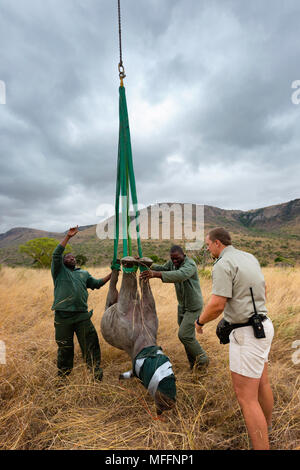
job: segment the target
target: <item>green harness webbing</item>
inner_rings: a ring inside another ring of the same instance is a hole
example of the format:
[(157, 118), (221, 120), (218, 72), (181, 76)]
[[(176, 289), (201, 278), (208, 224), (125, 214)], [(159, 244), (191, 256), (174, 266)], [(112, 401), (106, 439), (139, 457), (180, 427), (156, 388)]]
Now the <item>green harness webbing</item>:
[[(125, 89), (122, 85), (119, 88), (119, 117), (120, 121), (119, 128), (119, 141), (118, 152), (117, 175), (116, 188), (115, 211), (114, 257), (113, 255), (112, 269), (120, 269), (120, 265), (117, 262), (118, 254), (117, 256), (120, 231), (119, 222), (120, 200), (121, 193), (122, 232), (123, 246), (123, 257), (128, 256), (132, 256), (132, 243), (130, 231), (130, 218), (129, 213), (130, 193), (135, 214), (138, 250), (139, 257), (143, 257), (141, 243), (138, 205), (135, 180), (133, 165), (129, 124), (126, 100)], [(123, 268), (124, 271), (132, 271), (132, 268)]]
[[(129, 206), (130, 192), (135, 216), (137, 237), (138, 253), (140, 258), (143, 258), (140, 235), (139, 213), (133, 165), (128, 115), (125, 91), (123, 80), (126, 76), (122, 58), (121, 18), (120, 0), (118, 0), (118, 14), (119, 36), (120, 61), (118, 66), (120, 82), (119, 93), (119, 139), (116, 188), (115, 211), (114, 255), (113, 256), (112, 269), (120, 269), (120, 265), (117, 261), (117, 257), (120, 227), (119, 228), (120, 197), (121, 193), (122, 232), (123, 246), (123, 257), (132, 256), (132, 243), (130, 231), (130, 223)], [(130, 268), (123, 267), (123, 271), (128, 272), (137, 271), (137, 266)], [(148, 268), (140, 266), (141, 271)]]

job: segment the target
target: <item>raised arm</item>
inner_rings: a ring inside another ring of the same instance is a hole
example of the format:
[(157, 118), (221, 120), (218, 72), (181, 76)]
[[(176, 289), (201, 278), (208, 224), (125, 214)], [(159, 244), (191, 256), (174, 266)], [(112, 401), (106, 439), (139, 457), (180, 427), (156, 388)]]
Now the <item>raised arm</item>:
[(78, 225), (77, 227), (71, 228), (69, 230), (67, 234), (64, 238), (58, 245), (55, 249), (52, 256), (51, 271), (52, 276), (54, 280), (55, 280), (63, 265), (63, 261), (62, 256), (65, 248), (67, 244), (70, 239), (71, 238), (78, 233)]
[(78, 224), (77, 227), (70, 228), (67, 234), (61, 242), (61, 243), (59, 244), (65, 248), (70, 239), (78, 233)]

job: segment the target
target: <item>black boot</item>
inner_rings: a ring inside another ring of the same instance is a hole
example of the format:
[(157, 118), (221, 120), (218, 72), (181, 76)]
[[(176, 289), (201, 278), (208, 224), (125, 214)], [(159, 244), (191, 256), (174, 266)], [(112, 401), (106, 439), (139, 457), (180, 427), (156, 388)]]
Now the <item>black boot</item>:
[(186, 353), (187, 357), (188, 360), (190, 365), (190, 369), (193, 370), (195, 363), (195, 357), (192, 356), (189, 351), (185, 348)]

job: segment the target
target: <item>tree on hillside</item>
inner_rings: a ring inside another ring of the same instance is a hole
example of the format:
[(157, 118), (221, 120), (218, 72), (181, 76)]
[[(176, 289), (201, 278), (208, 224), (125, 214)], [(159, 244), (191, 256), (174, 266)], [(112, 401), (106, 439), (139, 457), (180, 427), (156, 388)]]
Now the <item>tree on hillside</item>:
[(88, 260), (88, 259), (84, 254), (80, 253), (75, 255), (76, 259), (76, 263), (78, 266), (82, 266), (86, 264)]
[(166, 261), (166, 260), (155, 254), (151, 253), (150, 255), (146, 255), (151, 259), (152, 259), (153, 263), (158, 263), (156, 264), (163, 263), (163, 265)]
[(278, 256), (274, 259), (275, 265), (279, 266), (288, 267), (294, 267), (295, 263), (293, 259), (282, 257), (284, 256), (280, 256), (282, 255)]
[(211, 258), (210, 259), (210, 254), (207, 249), (205, 245), (203, 245), (201, 249), (198, 251), (190, 255), (195, 262), (198, 266), (202, 266), (203, 270), (208, 265), (206, 264), (210, 264)]
[[(49, 268), (51, 265), (52, 254), (58, 243), (56, 239), (45, 237), (30, 240), (23, 245), (19, 245), (19, 251), (28, 255), (33, 258), (33, 266), (39, 268)], [(71, 252), (71, 248), (70, 245), (66, 245), (65, 254)]]

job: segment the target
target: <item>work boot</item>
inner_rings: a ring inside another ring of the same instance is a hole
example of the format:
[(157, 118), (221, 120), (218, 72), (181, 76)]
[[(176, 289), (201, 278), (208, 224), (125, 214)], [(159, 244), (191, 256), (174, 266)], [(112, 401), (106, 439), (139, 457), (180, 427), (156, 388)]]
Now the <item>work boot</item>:
[(98, 382), (102, 381), (103, 377), (103, 370), (100, 368), (94, 371), (94, 376), (95, 380), (100, 381)]
[(203, 355), (200, 355), (196, 357), (195, 362), (193, 368), (193, 370), (202, 371), (206, 370), (207, 367), (209, 363), (209, 359), (208, 357)]
[(58, 369), (57, 376), (58, 377), (64, 379), (68, 377), (72, 371), (72, 369)]
[(195, 363), (195, 357), (191, 355), (189, 351), (188, 351), (186, 347), (185, 349), (187, 357), (188, 360), (190, 365), (190, 369), (193, 370)]

